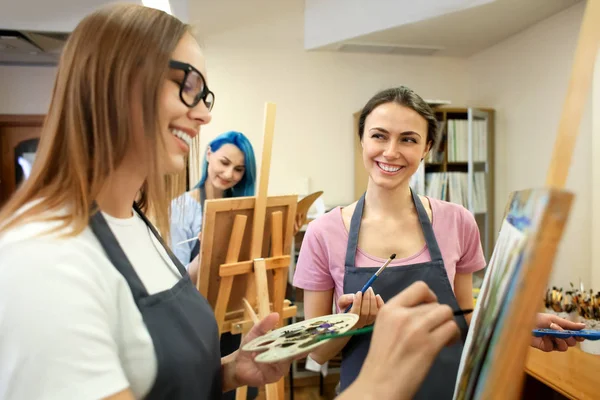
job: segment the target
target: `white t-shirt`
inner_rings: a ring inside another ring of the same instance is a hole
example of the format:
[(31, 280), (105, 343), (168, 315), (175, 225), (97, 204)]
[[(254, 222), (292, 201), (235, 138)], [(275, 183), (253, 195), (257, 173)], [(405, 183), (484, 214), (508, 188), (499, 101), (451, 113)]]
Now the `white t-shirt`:
[[(126, 281), (108, 259), (98, 241), (88, 227), (77, 237), (58, 238), (57, 235), (36, 237), (52, 226), (48, 221), (20, 226), (5, 233), (0, 238), (0, 400), (49, 399), (101, 399), (130, 387), (136, 398), (143, 398), (152, 387), (157, 372), (157, 362), (152, 341)], [(117, 219), (103, 214), (134, 268), (150, 294), (169, 289), (180, 279), (181, 275), (164, 250), (138, 215), (126, 219)]]

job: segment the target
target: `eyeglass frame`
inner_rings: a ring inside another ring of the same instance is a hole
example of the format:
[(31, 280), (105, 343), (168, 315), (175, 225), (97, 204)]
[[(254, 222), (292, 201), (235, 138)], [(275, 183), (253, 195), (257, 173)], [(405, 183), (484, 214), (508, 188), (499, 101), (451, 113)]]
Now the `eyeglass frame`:
[[(175, 69), (179, 70), (184, 71), (184, 76), (179, 85), (180, 89), (179, 92), (180, 98), (184, 104), (190, 108), (194, 107), (201, 101), (203, 101), (206, 107), (206, 101), (205, 101), (209, 94), (211, 94), (213, 98), (213, 102), (208, 110), (211, 111), (214, 106), (215, 100), (215, 94), (209, 89), (205, 78), (200, 71), (190, 64), (174, 60), (169, 60), (169, 67)], [(204, 84), (204, 88), (202, 92), (195, 98), (193, 104), (188, 104), (185, 99), (183, 93), (185, 83), (190, 72), (195, 72), (201, 77)]]

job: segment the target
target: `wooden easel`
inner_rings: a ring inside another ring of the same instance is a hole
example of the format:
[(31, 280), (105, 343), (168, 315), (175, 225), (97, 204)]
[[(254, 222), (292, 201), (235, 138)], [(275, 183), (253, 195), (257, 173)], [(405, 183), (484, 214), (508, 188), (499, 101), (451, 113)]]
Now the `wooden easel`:
[(520, 399), (525, 375), (524, 369), (527, 355), (530, 350), (531, 330), (553, 267), (554, 258), (570, 209), (574, 195), (564, 189), (577, 136), (581, 119), (591, 84), (594, 65), (600, 41), (600, 0), (588, 0), (582, 23), (566, 99), (564, 104), (553, 154), (544, 189), (522, 191), (511, 194), (505, 213), (505, 218), (510, 215), (509, 206), (513, 209), (523, 206), (535, 196), (546, 196), (540, 219), (539, 229), (531, 234), (523, 253), (524, 259), (517, 276), (518, 288), (512, 295), (505, 310), (501, 325), (496, 327), (495, 343), (491, 343), (486, 356), (485, 375), (480, 378), (478, 394), (470, 397), (458, 396), (459, 399), (468, 398), (508, 400)]
[[(256, 322), (273, 312), (278, 312), (280, 317), (278, 326), (282, 326), (285, 320), (296, 315), (296, 308), (285, 298), (288, 270), (291, 259), (291, 241), (297, 205), (297, 195), (267, 197), (268, 184), (275, 116), (275, 104), (267, 103), (265, 111), (265, 124), (258, 190), (256, 197), (247, 197), (207, 200), (203, 208), (204, 213), (200, 253), (201, 267), (197, 284), (198, 289), (208, 300), (214, 310), (220, 333), (246, 334)], [(284, 399), (284, 377), (276, 383), (265, 386), (268, 400)], [(247, 387), (237, 388), (236, 399), (246, 399)]]

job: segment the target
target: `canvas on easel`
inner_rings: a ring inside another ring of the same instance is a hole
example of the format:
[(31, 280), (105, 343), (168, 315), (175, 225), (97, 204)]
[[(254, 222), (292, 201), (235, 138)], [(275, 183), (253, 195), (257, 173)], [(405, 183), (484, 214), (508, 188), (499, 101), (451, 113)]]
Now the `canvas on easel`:
[(519, 191), (513, 194), (507, 214), (503, 222), (497, 242), (484, 279), (463, 352), (457, 383), (455, 400), (486, 398), (514, 399), (519, 397), (521, 388), (520, 381), (524, 375), (524, 366), (536, 313), (539, 309), (539, 296), (549, 276), (554, 257), (568, 217), (574, 195), (565, 191), (549, 189)]
[(487, 399), (515, 400), (520, 398), (524, 380), (526, 358), (529, 351), (536, 315), (551, 273), (555, 256), (568, 218), (574, 195), (564, 189), (581, 117), (590, 88), (594, 64), (600, 41), (600, 0), (588, 0), (582, 23), (570, 81), (545, 188), (525, 190), (512, 193), (507, 205), (501, 229), (485, 276), (464, 348), (458, 374), (454, 396), (456, 400)]
[[(221, 332), (239, 333), (245, 328), (252, 325), (250, 319), (244, 319), (243, 314), (245, 309), (244, 298), (255, 308), (258, 303), (256, 299), (248, 298), (248, 285), (254, 278), (254, 260), (250, 256), (254, 218), (254, 208), (256, 200), (253, 196), (226, 199), (206, 200), (204, 207), (204, 223), (202, 234), (200, 254), (202, 267), (198, 275), (197, 287), (209, 302), (214, 310)], [(287, 271), (291, 258), (291, 242), (297, 196), (273, 196), (267, 198), (261, 254), (267, 273), (269, 295), (273, 310), (283, 311), (282, 319), (290, 318), (295, 311), (295, 307), (291, 306), (281, 297), (285, 292), (287, 281)]]

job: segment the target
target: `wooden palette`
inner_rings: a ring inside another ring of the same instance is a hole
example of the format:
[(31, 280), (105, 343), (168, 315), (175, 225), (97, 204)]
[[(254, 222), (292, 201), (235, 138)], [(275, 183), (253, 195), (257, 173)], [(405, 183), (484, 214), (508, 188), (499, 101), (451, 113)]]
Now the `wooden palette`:
[(325, 334), (342, 333), (349, 331), (356, 323), (359, 319), (359, 315), (346, 313), (348, 314), (336, 314), (313, 318), (283, 327), (255, 339), (251, 341), (242, 347), (243, 351), (258, 352), (262, 352), (255, 359), (256, 362), (267, 363), (274, 363), (293, 358), (308, 353), (314, 349), (326, 343), (332, 339), (318, 340), (318, 337)]

